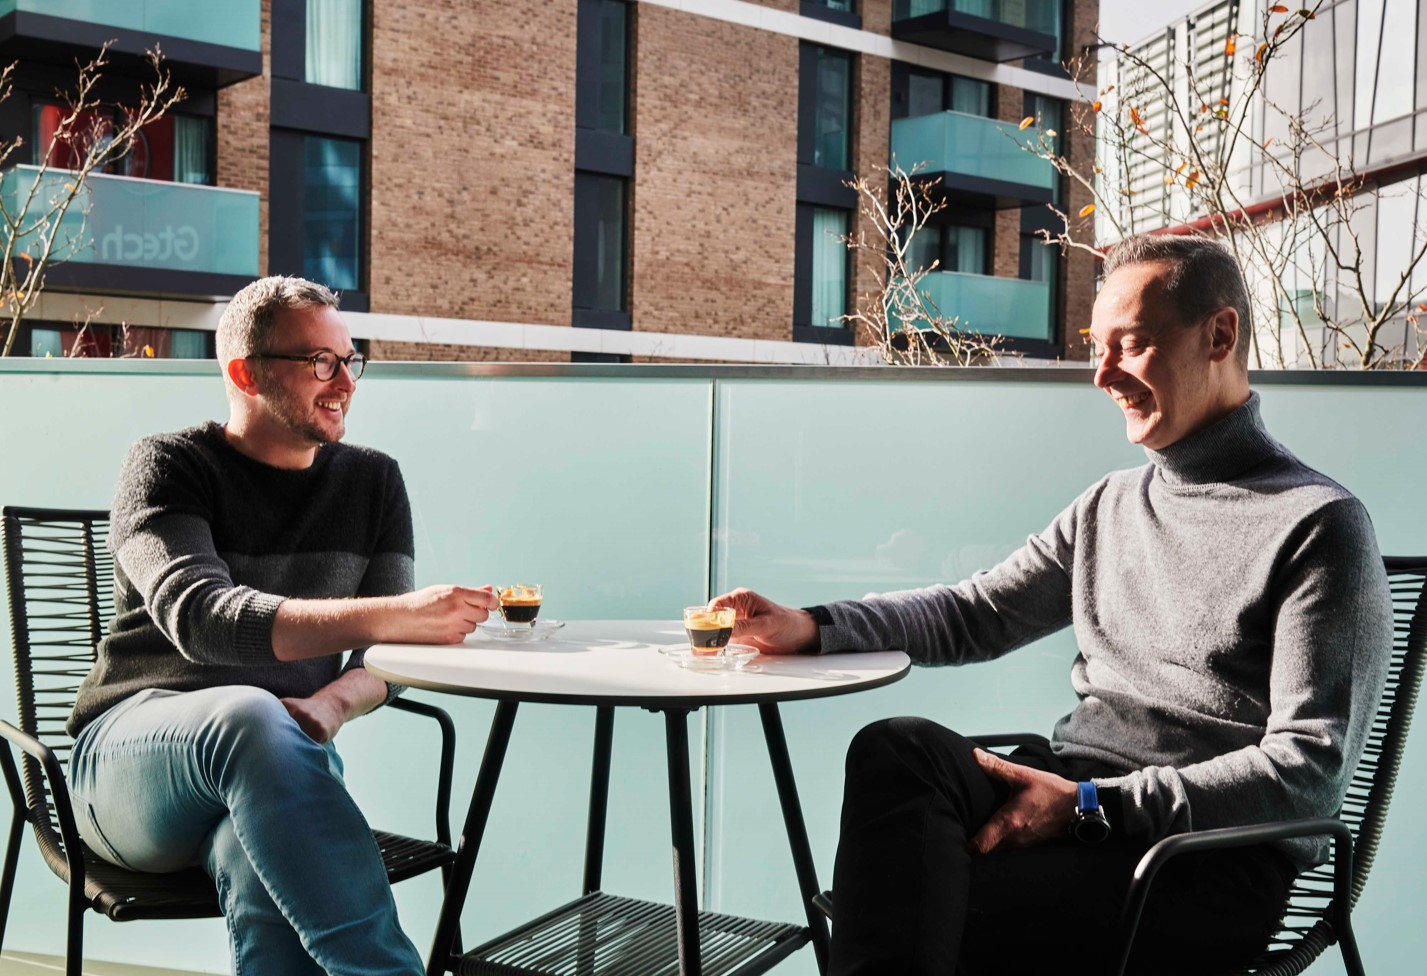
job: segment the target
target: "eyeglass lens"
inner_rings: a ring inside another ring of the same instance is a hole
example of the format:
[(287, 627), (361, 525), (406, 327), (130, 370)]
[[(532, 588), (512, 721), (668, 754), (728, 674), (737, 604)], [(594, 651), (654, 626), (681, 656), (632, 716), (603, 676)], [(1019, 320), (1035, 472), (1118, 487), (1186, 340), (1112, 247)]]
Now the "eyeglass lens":
[(338, 357), (334, 354), (325, 352), (317, 355), (313, 361), (315, 375), (318, 380), (325, 381), (332, 379), (336, 374), (338, 363), (345, 363), (354, 380), (359, 379), (364, 371), (366, 360), (362, 354), (355, 353), (348, 357)]

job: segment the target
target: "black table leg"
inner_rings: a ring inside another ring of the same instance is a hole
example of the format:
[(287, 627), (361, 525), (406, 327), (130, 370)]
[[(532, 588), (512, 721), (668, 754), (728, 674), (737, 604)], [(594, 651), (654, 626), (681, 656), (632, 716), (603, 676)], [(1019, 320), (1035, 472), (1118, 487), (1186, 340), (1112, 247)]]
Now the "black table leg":
[(592, 766), (583, 893), (589, 894), (600, 889), (601, 883), (611, 761), (614, 708), (609, 706), (597, 708)]
[(457, 855), (451, 869), (427, 967), (427, 976), (439, 976), (455, 969), (458, 962), (452, 951), (478, 852), (491, 808), (495, 790), (507, 748), (517, 708), (517, 702), (503, 700), (498, 703), (457, 850)]
[(819, 889), (779, 711), (776, 703), (759, 704), (759, 709), (792, 854), (797, 878), (807, 918), (819, 973), (826, 974), (830, 941), (826, 920), (812, 902)]
[(687, 723), (689, 711), (669, 709), (664, 711), (665, 721), (675, 888), (675, 903), (680, 972), (684, 976), (701, 976), (696, 867), (693, 832)]

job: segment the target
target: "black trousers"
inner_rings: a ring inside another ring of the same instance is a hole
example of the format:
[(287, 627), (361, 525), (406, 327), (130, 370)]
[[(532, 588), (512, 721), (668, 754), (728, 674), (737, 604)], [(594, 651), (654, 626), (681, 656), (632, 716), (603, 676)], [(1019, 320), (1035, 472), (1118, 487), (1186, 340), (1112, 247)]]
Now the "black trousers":
[[(967, 842), (1007, 797), (1007, 788), (983, 774), (965, 737), (923, 718), (897, 718), (869, 725), (856, 736), (848, 752), (840, 841), (835, 864), (830, 976), (975, 976), (1107, 972), (1121, 950), (1120, 915), (1133, 869), (1150, 845), (1116, 835), (1102, 845), (1086, 846), (1066, 837), (1034, 847), (978, 855), (968, 852)], [(1131, 972), (1208, 974), (1243, 961), (1264, 948), (1281, 915), (1294, 872), (1288, 858), (1268, 846), (1177, 856), (1157, 876), (1141, 922)], [(1092, 764), (1064, 762), (1045, 748), (1019, 749), (1010, 759), (1077, 781), (1114, 772)]]

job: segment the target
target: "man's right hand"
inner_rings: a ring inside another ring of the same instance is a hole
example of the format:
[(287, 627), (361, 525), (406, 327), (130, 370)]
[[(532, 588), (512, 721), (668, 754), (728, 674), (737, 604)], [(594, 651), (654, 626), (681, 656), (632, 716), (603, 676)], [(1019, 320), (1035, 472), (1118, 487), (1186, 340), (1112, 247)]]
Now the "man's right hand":
[(394, 611), (381, 624), (383, 642), (446, 644), (459, 643), (499, 606), (499, 599), (490, 585), (475, 588), (440, 584), (390, 598)]
[(807, 611), (782, 606), (749, 589), (740, 588), (714, 598), (710, 603), (710, 609), (734, 608), (737, 614), (733, 638), (741, 643), (749, 644), (765, 654), (793, 654), (814, 650), (819, 647), (818, 625)]

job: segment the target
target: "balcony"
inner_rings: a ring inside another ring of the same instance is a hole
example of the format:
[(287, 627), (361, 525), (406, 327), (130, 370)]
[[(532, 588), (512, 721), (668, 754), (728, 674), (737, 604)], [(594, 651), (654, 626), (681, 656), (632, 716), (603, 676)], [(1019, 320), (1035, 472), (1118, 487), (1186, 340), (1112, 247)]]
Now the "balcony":
[[(258, 274), (259, 198), (258, 193), (198, 185), (92, 174), (60, 225), (53, 257), (63, 260), (48, 272), (51, 287), (187, 297), (228, 297)], [(38, 180), (31, 214), (64, 191), (72, 173), (53, 169), (42, 175), (36, 167), (16, 166), (0, 177), (0, 194), (13, 214)], [(34, 253), (40, 244), (32, 234), (28, 241), (22, 238), (18, 248)]]
[(261, 0), (226, 0), (198, 3), (169, 0), (0, 0), (0, 56), (30, 62), (49, 62), (72, 68), (75, 58), (93, 54), (105, 41), (113, 41), (110, 51), (115, 72), (146, 75), (145, 52), (160, 45), (168, 69), (181, 84), (206, 88), (222, 87), (262, 73)]
[(1060, 0), (895, 0), (893, 8), (892, 35), (895, 39), (933, 47), (982, 60), (1002, 62), (1034, 57), (1055, 56), (1059, 50)]
[[(932, 271), (923, 278), (918, 289), (946, 318), (956, 317), (959, 330), (985, 335), (998, 335), (1008, 339), (1023, 339), (1048, 342), (1054, 339), (1051, 316), (1053, 304), (1049, 282), (947, 271)], [(925, 328), (925, 323), (912, 322), (913, 327)]]
[[(961, 578), (1004, 557), (1107, 471), (1145, 463), (1144, 453), (1124, 439), (1124, 420), (1084, 369), (801, 369), (374, 363), (360, 383), (349, 419), (351, 441), (389, 452), (400, 461), (412, 503), (418, 585), (525, 578), (545, 582), (546, 611), (563, 619), (678, 618), (680, 608), (741, 584), (795, 606)], [(6, 418), (0, 504), (107, 506), (127, 447), (140, 436), (222, 415), (222, 388), (213, 362), (0, 360), (0, 417)], [(782, 715), (820, 882), (831, 882), (846, 744), (865, 723), (889, 715), (922, 715), (976, 731), (1046, 730), (1076, 702), (1067, 679), (1078, 649), (1067, 630), (994, 661), (960, 668), (920, 668), (896, 685), (848, 698), (787, 706)], [(523, 705), (462, 922), (472, 946), (579, 894), (594, 710)], [(1387, 552), (1427, 552), (1427, 528), (1418, 487), (1427, 482), (1422, 422), (1427, 375), (1256, 373), (1270, 430), (1361, 497)], [(707, 909), (770, 919), (798, 919), (798, 895), (756, 708), (734, 705), (700, 713), (693, 763)], [(605, 874), (611, 888), (667, 899), (670, 883), (663, 726), (655, 715), (624, 708), (616, 715)], [(1427, 783), (1427, 748), (1406, 753), (1395, 807), (1354, 922), (1368, 972), (1407, 975), (1427, 953), (1427, 926), (1413, 924), (1427, 895), (1427, 854), (1413, 810)], [(372, 823), (427, 826), (437, 758), (434, 739), (393, 734), (392, 718), (355, 720), (340, 732), (349, 788)], [(231, 966), (221, 921), (164, 926), (90, 924), (86, 957), (213, 972)], [(64, 893), (26, 837), (7, 932), (6, 950), (59, 954), (65, 945)], [(493, 702), (412, 690), (409, 696), (448, 708), (458, 727), (458, 825), (495, 706)], [(419, 880), (399, 887), (402, 921), (424, 951), (439, 909), (440, 884)], [(794, 976), (817, 972), (806, 948), (772, 972)], [(0, 666), (0, 714), (13, 715), (13, 670)], [(8, 618), (0, 614), (0, 648), (9, 648)]]
[(1019, 131), (1014, 124), (959, 112), (947, 111), (892, 122), (891, 149), (893, 161), (907, 171), (920, 162), (926, 164), (922, 172), (928, 178), (939, 177), (948, 194), (979, 206), (1006, 209), (1052, 202), (1057, 175), (1049, 162), (1025, 150), (1037, 136), (1037, 130)]

